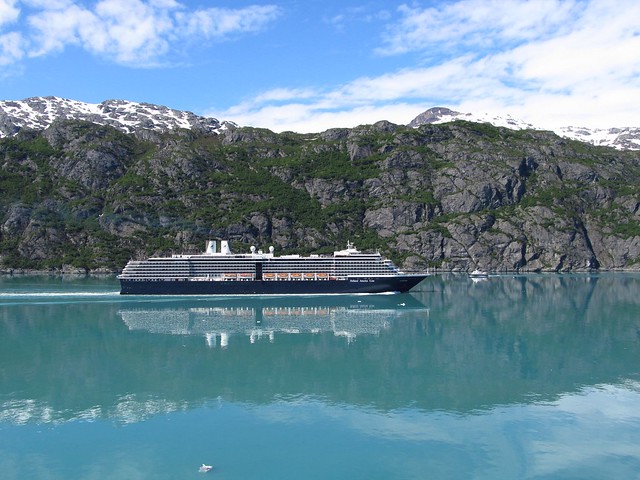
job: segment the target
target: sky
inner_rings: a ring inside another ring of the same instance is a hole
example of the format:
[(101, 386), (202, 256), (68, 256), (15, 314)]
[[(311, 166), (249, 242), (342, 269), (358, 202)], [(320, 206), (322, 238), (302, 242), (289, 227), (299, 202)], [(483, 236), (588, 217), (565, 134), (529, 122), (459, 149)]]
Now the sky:
[(207, 0), (0, 0), (0, 100), (17, 100), (38, 96), (55, 96), (92, 103), (115, 99), (152, 103), (273, 131), (317, 132), (336, 127), (350, 127), (385, 120), (404, 125), (430, 107), (441, 106), (465, 113), (509, 115), (542, 128), (581, 126), (594, 128), (640, 126), (640, 0), (435, 0), (395, 2), (388, 0)]

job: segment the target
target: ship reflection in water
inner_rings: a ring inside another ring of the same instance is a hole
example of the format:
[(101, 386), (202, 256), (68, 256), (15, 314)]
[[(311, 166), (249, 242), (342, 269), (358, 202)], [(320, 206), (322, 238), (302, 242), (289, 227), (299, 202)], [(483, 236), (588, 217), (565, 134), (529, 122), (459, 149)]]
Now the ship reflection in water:
[(130, 330), (142, 330), (154, 333), (181, 335), (200, 335), (205, 338), (208, 346), (227, 348), (232, 337), (246, 337), (250, 343), (265, 341), (274, 342), (279, 334), (308, 334), (331, 333), (338, 337), (344, 337), (349, 343), (359, 336), (368, 335), (378, 335), (389, 328), (394, 320), (416, 310), (428, 311), (427, 307), (410, 294), (392, 295), (337, 296), (313, 297), (256, 297), (249, 299), (225, 299), (177, 302), (173, 305), (161, 304), (120, 310), (119, 314)]

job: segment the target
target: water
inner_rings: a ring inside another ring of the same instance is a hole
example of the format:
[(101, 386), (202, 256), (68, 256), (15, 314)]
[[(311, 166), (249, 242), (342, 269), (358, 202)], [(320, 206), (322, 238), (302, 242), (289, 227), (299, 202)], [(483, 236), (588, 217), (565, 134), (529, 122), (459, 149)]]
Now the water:
[[(420, 292), (405, 295), (273, 298), (123, 297), (114, 279), (0, 278), (0, 479), (182, 479), (210, 477), (222, 479), (569, 479), (640, 478), (640, 274), (604, 274), (600, 275), (499, 276), (475, 283), (465, 276), (441, 276), (427, 279)], [(197, 472), (203, 462), (215, 467), (209, 474)]]

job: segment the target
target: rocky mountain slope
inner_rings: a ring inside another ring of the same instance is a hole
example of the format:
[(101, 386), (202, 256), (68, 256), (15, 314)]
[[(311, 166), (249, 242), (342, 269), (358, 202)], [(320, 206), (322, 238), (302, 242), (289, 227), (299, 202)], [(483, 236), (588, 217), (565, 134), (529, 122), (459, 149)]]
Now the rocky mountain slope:
[(202, 250), (207, 237), (229, 238), (235, 250), (274, 245), (277, 252), (330, 252), (351, 240), (361, 249), (379, 249), (409, 270), (431, 267), (466, 271), (478, 267), (489, 270), (560, 271), (640, 268), (640, 152), (618, 150), (565, 139), (551, 132), (505, 128), (459, 120), (450, 123), (402, 126), (384, 122), (347, 129), (332, 129), (316, 134), (273, 133), (267, 130), (221, 125), (215, 128), (136, 128), (129, 134), (125, 127), (68, 119), (53, 121), (43, 129), (22, 128), (14, 135), (0, 139), (0, 262), (3, 269), (119, 270), (129, 258), (153, 254)]

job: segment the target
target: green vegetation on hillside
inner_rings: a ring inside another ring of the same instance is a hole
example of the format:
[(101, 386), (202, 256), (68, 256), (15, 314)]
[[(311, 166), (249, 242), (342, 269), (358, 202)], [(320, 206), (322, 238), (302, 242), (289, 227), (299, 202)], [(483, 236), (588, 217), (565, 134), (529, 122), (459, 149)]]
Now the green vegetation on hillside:
[(480, 258), (506, 268), (564, 268), (592, 262), (595, 253), (624, 248), (629, 251), (609, 260), (613, 266), (638, 264), (633, 242), (639, 238), (640, 155), (561, 139), (549, 132), (518, 131), (461, 121), (445, 125), (427, 125), (415, 129), (382, 122), (353, 129), (337, 129), (317, 134), (274, 133), (263, 129), (239, 128), (217, 136), (184, 131), (140, 136), (127, 135), (112, 128), (78, 121), (54, 123), (46, 132), (22, 132), (14, 138), (0, 138), (0, 261), (4, 269), (60, 269), (64, 267), (118, 270), (132, 257), (202, 249), (208, 237), (229, 238), (236, 249), (274, 244), (280, 252), (330, 252), (352, 239), (360, 249), (379, 249), (398, 261), (428, 266), (477, 264)]

